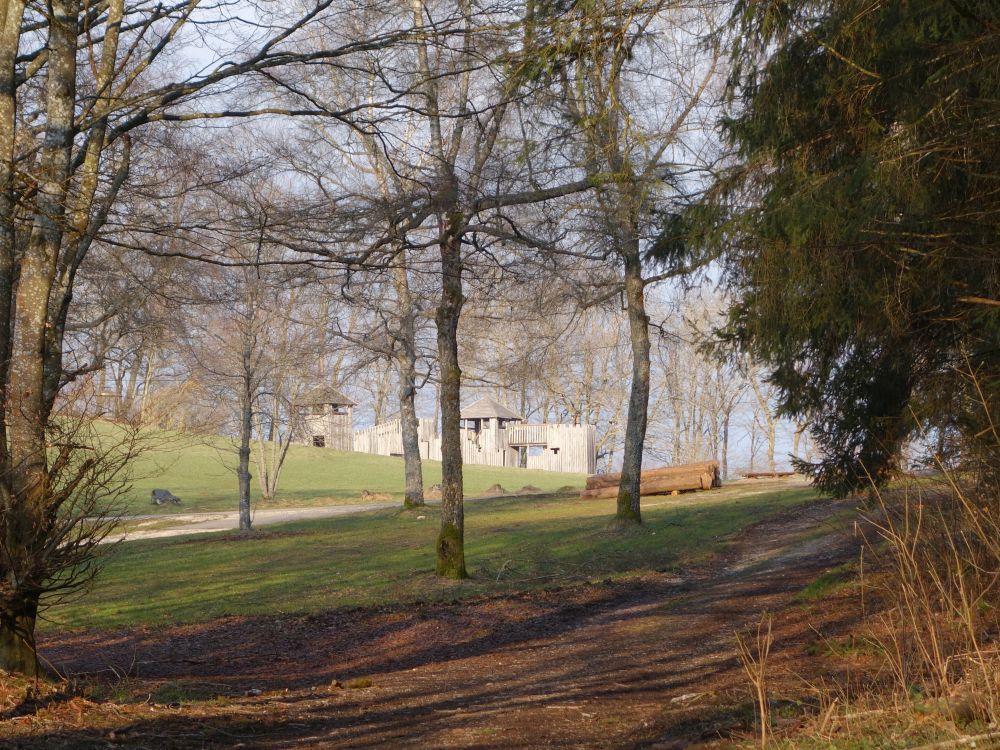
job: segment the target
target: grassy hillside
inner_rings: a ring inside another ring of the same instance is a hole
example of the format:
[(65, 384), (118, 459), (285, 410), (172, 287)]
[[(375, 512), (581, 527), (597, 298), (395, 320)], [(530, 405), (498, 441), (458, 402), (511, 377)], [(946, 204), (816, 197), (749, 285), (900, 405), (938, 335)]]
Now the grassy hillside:
[[(129, 512), (166, 514), (199, 511), (235, 510), (237, 501), (236, 456), (233, 443), (227, 439), (165, 432), (145, 432), (142, 439), (147, 448), (133, 465), (133, 487), (127, 497)], [(390, 495), (401, 500), (403, 489), (403, 458), (339, 452), (327, 449), (296, 445), (291, 447), (282, 473), (276, 499), (266, 505), (261, 504), (256, 465), (251, 465), (253, 498), (258, 508), (318, 505), (359, 502), (362, 490)], [(549, 492), (567, 486), (582, 486), (585, 475), (474, 466), (464, 468), (466, 495), (479, 495), (496, 482), (512, 492), (528, 484)], [(182, 506), (152, 506), (149, 497), (152, 488), (168, 488), (183, 500)], [(428, 461), (424, 465), (425, 487), (441, 481), (441, 463)]]
[(719, 548), (723, 536), (816, 496), (811, 490), (757, 482), (671, 498), (649, 498), (644, 503), (644, 527), (627, 533), (610, 532), (607, 525), (614, 512), (614, 500), (582, 501), (573, 493), (471, 502), (466, 507), (466, 550), (472, 580), (461, 582), (438, 579), (433, 573), (438, 516), (435, 506), (419, 513), (394, 510), (269, 527), (251, 538), (228, 532), (123, 543), (114, 549), (92, 592), (77, 601), (47, 610), (48, 627), (87, 627), (205, 621), (228, 614), (295, 613), (338, 607), (455, 598), (631, 574), (689, 564)]

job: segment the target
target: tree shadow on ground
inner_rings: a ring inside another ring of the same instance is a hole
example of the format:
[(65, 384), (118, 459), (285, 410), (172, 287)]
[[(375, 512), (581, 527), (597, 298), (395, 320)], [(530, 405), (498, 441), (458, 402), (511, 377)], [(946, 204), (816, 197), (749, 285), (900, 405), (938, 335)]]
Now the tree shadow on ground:
[[(123, 717), (105, 721), (117, 734), (109, 741), (107, 729), (43, 730), (12, 740), (19, 749), (107, 747), (109, 742), (126, 747), (360, 748), (365, 747), (639, 747), (675, 734), (717, 732), (734, 721), (731, 709), (707, 704), (700, 711), (716, 723), (678, 721), (670, 699), (687, 693), (711, 694), (740, 686), (743, 680), (733, 647), (733, 630), (758, 617), (762, 609), (778, 610), (820, 572), (855, 553), (851, 544), (839, 542), (824, 552), (802, 546), (776, 556), (795, 565), (754, 565), (735, 575), (733, 561), (751, 559), (759, 551), (750, 540), (681, 585), (667, 575), (648, 575), (640, 581), (580, 586), (449, 604), (332, 612), (310, 617), (233, 618), (205, 625), (64, 637), (51, 651), (74, 671), (98, 670), (109, 664), (137, 664), (137, 684), (152, 687), (167, 679), (182, 688), (212, 681), (223, 695), (240, 696), (248, 687), (265, 691), (262, 696), (233, 698), (225, 707), (199, 701), (176, 709), (122, 705)], [(812, 630), (793, 609), (788, 617), (799, 640), (777, 641), (775, 653), (796, 656), (805, 649), (801, 637)], [(374, 686), (358, 690), (330, 688), (330, 681), (370, 676)], [(853, 618), (852, 612), (830, 615), (823, 627), (835, 632)], [(783, 537), (772, 524), (768, 541), (780, 550)]]

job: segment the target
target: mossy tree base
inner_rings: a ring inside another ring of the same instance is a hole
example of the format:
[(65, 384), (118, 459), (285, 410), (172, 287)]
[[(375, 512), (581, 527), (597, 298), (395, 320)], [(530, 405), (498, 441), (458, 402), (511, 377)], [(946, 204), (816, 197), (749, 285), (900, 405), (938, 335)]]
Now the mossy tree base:
[(20, 617), (0, 617), (0, 669), (10, 673), (15, 673), (33, 677), (38, 675), (38, 661), (34, 641), (34, 634), (35, 618), (26, 616)]
[(633, 507), (631, 492), (623, 491), (618, 496), (616, 515), (614, 521), (614, 525), (620, 528), (631, 526), (637, 526), (642, 524), (641, 513), (638, 507)]
[(607, 530), (613, 533), (624, 535), (646, 533), (646, 527), (640, 522), (630, 519), (623, 519), (616, 516), (611, 518), (607, 525)]
[(442, 524), (436, 546), (437, 552), (436, 575), (454, 579), (466, 579), (468, 575), (465, 564), (463, 540), (461, 531), (453, 524)]
[(422, 498), (416, 499), (412, 498), (409, 494), (404, 496), (403, 506), (405, 510), (421, 509), (426, 508), (426, 504)]

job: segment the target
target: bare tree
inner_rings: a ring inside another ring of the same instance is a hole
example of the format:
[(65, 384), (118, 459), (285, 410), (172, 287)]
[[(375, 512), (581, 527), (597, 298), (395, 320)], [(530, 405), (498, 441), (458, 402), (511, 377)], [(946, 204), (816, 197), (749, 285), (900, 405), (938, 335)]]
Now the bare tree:
[(313, 347), (316, 322), (308, 319), (308, 312), (313, 306), (307, 298), (310, 290), (307, 279), (291, 279), (285, 273), (277, 281), (269, 278), (267, 299), (263, 308), (269, 319), (265, 327), (266, 340), (259, 343), (264, 347), (269, 364), (255, 418), (256, 451), (255, 456), (260, 487), (264, 502), (274, 499), (289, 449), (301, 428), (298, 399), (307, 385), (306, 380), (314, 367), (315, 352)]
[(639, 486), (650, 394), (650, 340), (645, 291), (652, 283), (691, 272), (694, 258), (672, 257), (661, 274), (647, 275), (642, 254), (663, 229), (657, 223), (686, 192), (684, 172), (697, 167), (679, 167), (698, 155), (688, 143), (688, 132), (716, 75), (717, 49), (704, 56), (697, 35), (707, 30), (711, 19), (692, 4), (660, 0), (608, 1), (578, 5), (553, 21), (552, 28), (558, 43), (576, 50), (569, 64), (559, 68), (562, 98), (580, 137), (580, 158), (588, 173), (605, 175), (596, 187), (597, 211), (590, 215), (590, 226), (599, 229), (602, 256), (613, 259), (621, 274), (601, 296), (606, 299), (621, 295), (627, 315), (632, 354), (632, 374), (616, 520), (622, 523), (641, 523)]
[[(185, 0), (164, 4), (115, 0), (99, 3), (65, 0), (28, 5), (22, 0), (9, 0), (0, 11), (0, 317), (0, 389), (4, 396), (0, 433), (0, 530), (7, 552), (0, 565), (0, 667), (34, 672), (33, 630), (39, 602), (49, 580), (58, 575), (59, 539), (54, 530), (63, 503), (52, 479), (46, 435), (55, 398), (63, 384), (88, 371), (91, 365), (68, 368), (64, 358), (64, 342), (79, 270), (96, 241), (109, 241), (123, 189), (153, 177), (134, 169), (154, 135), (171, 122), (270, 114), (274, 108), (242, 108), (226, 93), (227, 83), (305, 59), (292, 49), (298, 31), (332, 11), (333, 0), (319, 0), (297, 13), (282, 5), (273, 25), (246, 22), (226, 12), (224, 3)], [(232, 42), (196, 66), (174, 54), (198, 23), (227, 24)], [(340, 40), (330, 49), (308, 53), (310, 64), (330, 64), (361, 49), (390, 43), (401, 37), (398, 30), (377, 38)]]
[(747, 387), (746, 383), (733, 368), (723, 361), (716, 363), (715, 375), (717, 396), (715, 405), (720, 431), (720, 454), (721, 472), (724, 479), (729, 477), (730, 440), (733, 417), (744, 396)]
[[(549, 172), (542, 181), (513, 157), (522, 150), (502, 136), (529, 76), (526, 64), (533, 43), (534, 3), (411, 0), (408, 8), (396, 8), (414, 30), (412, 45), (391, 55), (372, 55), (362, 70), (370, 100), (379, 101), (378, 115), (361, 116), (353, 127), (372, 136), (380, 154), (374, 163), (385, 163), (388, 191), (379, 190), (378, 180), (336, 201), (335, 217), (356, 219), (349, 239), (360, 247), (352, 269), (390, 264), (411, 267), (418, 251), (434, 252), (438, 299), (435, 314), (443, 465), (441, 526), (437, 547), (437, 572), (444, 576), (465, 578), (462, 464), (459, 427), (462, 376), (458, 347), (459, 325), (465, 301), (464, 277), (472, 252), (487, 253), (512, 237), (501, 210), (589, 189), (593, 181), (582, 178), (559, 184)], [(322, 254), (325, 237), (296, 245)], [(403, 112), (400, 125), (386, 120), (386, 111)], [(382, 89), (403, 93), (395, 100)], [(319, 180), (319, 192), (326, 194), (326, 181)], [(380, 23), (404, 22), (382, 16)], [(384, 82), (372, 93), (372, 82)], [(410, 390), (403, 377), (400, 388)], [(407, 252), (405, 265), (399, 251)]]
[(235, 470), (238, 481), (238, 505), (240, 530), (252, 529), (251, 500), (251, 445), (256, 409), (269, 373), (266, 355), (266, 311), (261, 307), (266, 298), (264, 286), (255, 276), (253, 267), (244, 267), (220, 272), (220, 283), (229, 289), (221, 298), (220, 310), (206, 310), (204, 319), (192, 332), (190, 351), (198, 370), (220, 400), (235, 402), (235, 426), (238, 458)]
[(754, 422), (763, 430), (767, 447), (766, 451), (768, 471), (773, 473), (776, 469), (775, 455), (777, 438), (778, 419), (774, 412), (774, 396), (759, 367), (751, 365), (747, 370), (747, 381), (756, 401), (756, 405)]

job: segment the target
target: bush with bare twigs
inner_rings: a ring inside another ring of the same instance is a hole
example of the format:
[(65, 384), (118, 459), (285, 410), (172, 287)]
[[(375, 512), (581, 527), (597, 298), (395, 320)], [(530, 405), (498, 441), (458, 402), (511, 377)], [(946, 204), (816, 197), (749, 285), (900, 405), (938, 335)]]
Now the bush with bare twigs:
[(105, 547), (101, 546), (120, 518), (121, 500), (129, 485), (128, 466), (138, 453), (142, 442), (137, 429), (125, 424), (111, 424), (90, 418), (64, 416), (51, 418), (46, 432), (47, 468), (43, 492), (33, 504), (18, 502), (10, 482), (11, 470), (0, 475), (0, 587), (0, 618), (5, 626), (0, 648), (7, 664), (17, 665), (21, 673), (34, 674), (39, 668), (33, 629), (41, 608), (55, 604), (84, 589), (97, 574)]

